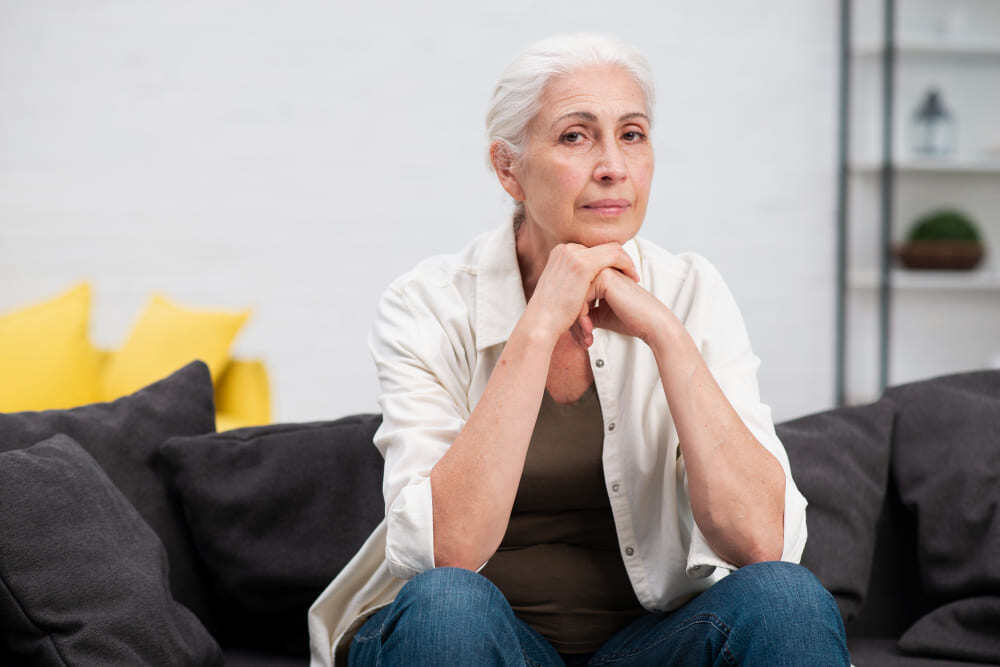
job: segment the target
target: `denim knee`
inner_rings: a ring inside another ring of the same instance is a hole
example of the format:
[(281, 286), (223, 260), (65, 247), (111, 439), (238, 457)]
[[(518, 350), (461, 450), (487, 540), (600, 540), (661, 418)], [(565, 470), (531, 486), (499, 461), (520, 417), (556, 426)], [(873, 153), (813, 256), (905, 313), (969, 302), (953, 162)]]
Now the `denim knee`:
[(731, 577), (744, 578), (742, 585), (757, 589), (754, 597), (760, 604), (797, 614), (805, 613), (809, 615), (835, 613), (839, 615), (836, 602), (811, 571), (800, 565), (782, 561), (768, 561), (746, 566), (730, 574)]
[(503, 605), (506, 601), (501, 592), (488, 578), (470, 570), (453, 567), (437, 567), (421, 573), (407, 582), (397, 595), (395, 602), (401, 612), (411, 607), (419, 612), (413, 620), (427, 622), (439, 626), (449, 618), (461, 619), (466, 626), (471, 619), (481, 620), (485, 626), (495, 622), (496, 615), (503, 612)]
[(350, 651), (351, 665), (387, 664), (400, 665), (451, 664), (501, 665), (505, 667), (524, 666), (526, 659), (514, 614), (500, 590), (484, 576), (469, 570), (450, 567), (441, 567), (425, 571), (409, 580), (397, 594), (392, 604), (376, 613), (354, 637)]
[(778, 561), (751, 564), (732, 572), (717, 585), (725, 584), (732, 603), (725, 615), (730, 628), (727, 647), (742, 664), (753, 665), (784, 666), (788, 665), (843, 666), (850, 665), (843, 622), (834, 599), (809, 570), (797, 564)]
[(823, 586), (811, 571), (801, 565), (780, 561), (770, 561), (745, 566), (727, 576), (743, 580), (739, 583), (745, 591), (744, 600), (749, 603), (745, 611), (767, 619), (766, 625), (786, 634), (795, 628), (826, 626), (844, 632), (839, 609), (833, 597)]

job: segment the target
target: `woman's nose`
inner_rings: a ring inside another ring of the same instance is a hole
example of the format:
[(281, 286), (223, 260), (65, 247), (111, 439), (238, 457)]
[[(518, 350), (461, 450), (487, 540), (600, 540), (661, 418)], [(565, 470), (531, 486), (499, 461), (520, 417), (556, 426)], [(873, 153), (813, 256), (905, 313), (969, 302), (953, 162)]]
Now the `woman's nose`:
[(625, 166), (624, 156), (617, 145), (606, 146), (594, 170), (594, 179), (605, 183), (616, 183), (625, 179), (627, 174)]

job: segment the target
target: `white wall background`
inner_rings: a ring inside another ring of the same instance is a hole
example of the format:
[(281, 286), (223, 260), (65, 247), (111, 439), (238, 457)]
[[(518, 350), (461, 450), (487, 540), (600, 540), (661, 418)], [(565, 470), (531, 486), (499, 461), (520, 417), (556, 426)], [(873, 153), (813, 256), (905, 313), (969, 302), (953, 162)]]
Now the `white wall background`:
[(87, 2), (0, 3), (0, 312), (55, 294), (84, 278), (95, 285), (94, 341), (103, 346), (119, 346), (153, 289), (189, 306), (255, 308), (252, 318), (235, 342), (234, 355), (264, 358), (272, 375), (276, 420), (327, 419), (376, 408), (377, 384), (365, 340), (376, 300), (387, 282), (427, 255), (460, 249), (476, 234), (508, 218), (510, 206), (484, 163), (484, 112), (496, 75), (523, 45), (554, 32), (585, 30), (614, 32), (646, 52), (656, 72), (659, 101), (654, 135), (658, 167), (643, 235), (672, 251), (697, 250), (718, 265), (740, 304), (759, 358), (761, 393), (778, 421), (827, 408), (833, 403), (834, 324), (837, 13), (836, 0), (702, 3), (650, 0), (619, 6), (603, 2), (405, 3)]

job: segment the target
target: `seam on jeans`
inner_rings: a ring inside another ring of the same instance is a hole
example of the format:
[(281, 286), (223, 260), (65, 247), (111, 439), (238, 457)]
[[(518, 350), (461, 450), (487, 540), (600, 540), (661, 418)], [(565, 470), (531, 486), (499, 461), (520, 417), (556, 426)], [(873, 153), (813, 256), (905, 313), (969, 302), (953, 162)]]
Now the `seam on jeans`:
[(362, 643), (374, 640), (378, 637), (378, 632), (367, 636), (355, 635), (352, 640), (352, 643)]
[(375, 611), (362, 625), (355, 634), (352, 641), (360, 641), (365, 642), (373, 640), (377, 638), (382, 639), (385, 623), (385, 619), (376, 626), (376, 630), (367, 635), (362, 635), (361, 632), (364, 627), (374, 616), (376, 614), (380, 613), (386, 606)]
[(536, 662), (526, 654), (522, 648), (522, 655), (526, 663), (527, 664), (532, 667), (545, 667), (540, 663)]
[(360, 627), (358, 631), (355, 635), (353, 641), (359, 641), (366, 642), (381, 637), (382, 633), (382, 628), (383, 624), (379, 623), (376, 627), (376, 630), (372, 631), (371, 634), (363, 635), (362, 636)]
[[(617, 652), (594, 661), (593, 660), (588, 664), (594, 666), (608, 664), (636, 656), (660, 645), (672, 639), (674, 635), (694, 625), (709, 624), (724, 634), (727, 642), (732, 629), (718, 616), (712, 613), (703, 613), (693, 616), (671, 633), (640, 649), (626, 652)], [(728, 661), (736, 663), (725, 644), (721, 650)]]

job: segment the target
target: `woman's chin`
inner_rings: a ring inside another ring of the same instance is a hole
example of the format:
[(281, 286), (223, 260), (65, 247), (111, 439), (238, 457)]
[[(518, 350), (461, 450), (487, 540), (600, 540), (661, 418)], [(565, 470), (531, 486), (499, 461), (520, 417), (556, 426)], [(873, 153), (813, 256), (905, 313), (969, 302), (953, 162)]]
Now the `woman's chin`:
[(623, 245), (638, 232), (638, 226), (621, 224), (596, 224), (590, 223), (582, 228), (575, 242), (590, 247), (610, 242), (616, 242)]

